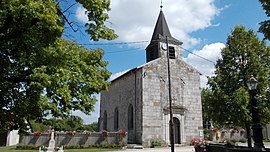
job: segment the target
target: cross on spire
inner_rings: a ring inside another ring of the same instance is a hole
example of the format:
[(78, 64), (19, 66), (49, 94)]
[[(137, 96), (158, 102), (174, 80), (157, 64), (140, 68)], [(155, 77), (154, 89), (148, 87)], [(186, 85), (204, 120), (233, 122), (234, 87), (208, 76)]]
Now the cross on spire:
[(162, 11), (163, 5), (162, 0), (161, 0), (161, 4), (160, 7)]

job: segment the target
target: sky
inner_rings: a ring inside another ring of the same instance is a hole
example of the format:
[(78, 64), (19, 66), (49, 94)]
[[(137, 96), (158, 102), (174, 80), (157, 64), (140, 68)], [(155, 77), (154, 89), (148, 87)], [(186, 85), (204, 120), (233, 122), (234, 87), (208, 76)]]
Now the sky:
[[(225, 46), (227, 38), (236, 25), (244, 25), (247, 29), (251, 29), (257, 32), (259, 27), (259, 23), (267, 19), (267, 17), (258, 0), (163, 0), (162, 4), (163, 6), (162, 10), (164, 14), (172, 36), (182, 42), (184, 60), (202, 73), (201, 80), (201, 87), (206, 87), (206, 76), (213, 76), (215, 68), (214, 65), (217, 59), (221, 57), (220, 52)], [(112, 74), (111, 79), (118, 76), (125, 71), (146, 63), (145, 49), (151, 39), (155, 24), (157, 20), (160, 10), (161, 0), (138, 0), (134, 1), (120, 0), (111, 0), (111, 11), (108, 12), (110, 19), (106, 22), (107, 26), (113, 29), (119, 37), (115, 40), (111, 41), (102, 40), (98, 42), (89, 41), (89, 37), (81, 26), (77, 32), (73, 32), (68, 26), (64, 37), (74, 41), (90, 49), (102, 48), (105, 52), (103, 60), (110, 62), (107, 68)], [(87, 17), (84, 8), (79, 5), (75, 5), (70, 9), (74, 12), (70, 16), (78, 26), (87, 23)], [(75, 110), (74, 115), (79, 115), (84, 119), (84, 123), (88, 124), (93, 122), (97, 122), (99, 115), (99, 101), (95, 106), (95, 111), (89, 116), (83, 114)], [(257, 33), (260, 39), (264, 38), (262, 34)], [(69, 2), (66, 6), (70, 6)], [(201, 58), (193, 54), (201, 56)]]

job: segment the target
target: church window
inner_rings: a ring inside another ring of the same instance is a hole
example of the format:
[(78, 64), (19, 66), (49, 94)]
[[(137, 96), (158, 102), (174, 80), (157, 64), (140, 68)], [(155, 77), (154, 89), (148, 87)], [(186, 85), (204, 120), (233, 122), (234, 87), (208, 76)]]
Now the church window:
[(134, 128), (134, 114), (133, 116), (134, 112), (133, 107), (130, 103), (128, 110), (128, 129), (130, 130)]
[(114, 129), (117, 130), (118, 129), (119, 119), (119, 112), (117, 107), (116, 106), (114, 113)]
[(107, 130), (107, 111), (104, 111), (103, 122), (103, 130)]
[(173, 47), (169, 47), (169, 58), (171, 59), (175, 59), (175, 48)]

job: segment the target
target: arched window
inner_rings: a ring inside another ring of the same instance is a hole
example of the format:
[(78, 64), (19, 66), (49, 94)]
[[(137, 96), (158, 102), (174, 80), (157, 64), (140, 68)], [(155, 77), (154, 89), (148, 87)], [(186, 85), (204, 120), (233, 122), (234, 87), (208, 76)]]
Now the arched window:
[(119, 121), (119, 112), (117, 107), (116, 106), (114, 113), (114, 129), (117, 130), (119, 126), (118, 127)]
[(107, 111), (104, 111), (103, 122), (103, 130), (107, 130)]
[(134, 128), (134, 114), (133, 105), (130, 104), (128, 110), (128, 129), (131, 130)]

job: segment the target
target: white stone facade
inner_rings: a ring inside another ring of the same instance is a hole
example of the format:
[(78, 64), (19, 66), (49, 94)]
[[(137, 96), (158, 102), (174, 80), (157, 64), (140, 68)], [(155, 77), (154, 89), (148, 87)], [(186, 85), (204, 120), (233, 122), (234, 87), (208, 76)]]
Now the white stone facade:
[[(161, 140), (169, 144), (169, 111), (167, 65), (167, 57), (161, 57), (142, 66), (129, 71), (112, 82), (108, 91), (101, 92), (100, 119), (100, 129), (105, 129), (109, 131), (115, 131), (121, 129), (125, 130), (129, 132), (128, 139), (130, 143), (140, 143), (144, 145), (149, 145), (152, 140)], [(172, 95), (173, 115), (180, 123), (177, 130), (177, 136), (176, 144), (188, 143), (192, 137), (198, 137), (201, 129), (202, 131), (202, 114), (200, 82), (200, 73), (180, 59), (170, 59), (171, 85)], [(131, 104), (134, 108), (133, 119), (133, 129), (128, 129), (128, 108)], [(115, 109), (117, 108), (119, 112), (118, 119), (118, 127), (115, 129)], [(104, 126), (104, 114), (105, 110), (107, 114), (107, 127)]]
[[(122, 129), (128, 132), (128, 143), (142, 144), (144, 146), (150, 146), (151, 141), (160, 140), (168, 144), (170, 143), (169, 134), (169, 124), (170, 120), (169, 103), (168, 66), (167, 61), (167, 50), (171, 49), (174, 57), (170, 59), (171, 90), (173, 119), (174, 125), (174, 134), (175, 144), (189, 144), (192, 137), (199, 137), (200, 133), (203, 129), (200, 81), (200, 73), (192, 67), (183, 61), (179, 41), (171, 37), (170, 33), (163, 14), (161, 10), (150, 45), (146, 49), (148, 63), (139, 67), (134, 68), (111, 82), (108, 91), (101, 92), (99, 126), (100, 130), (104, 129), (110, 131), (116, 131)], [(168, 36), (170, 39), (167, 41)], [(165, 48), (164, 43), (167, 45)]]

